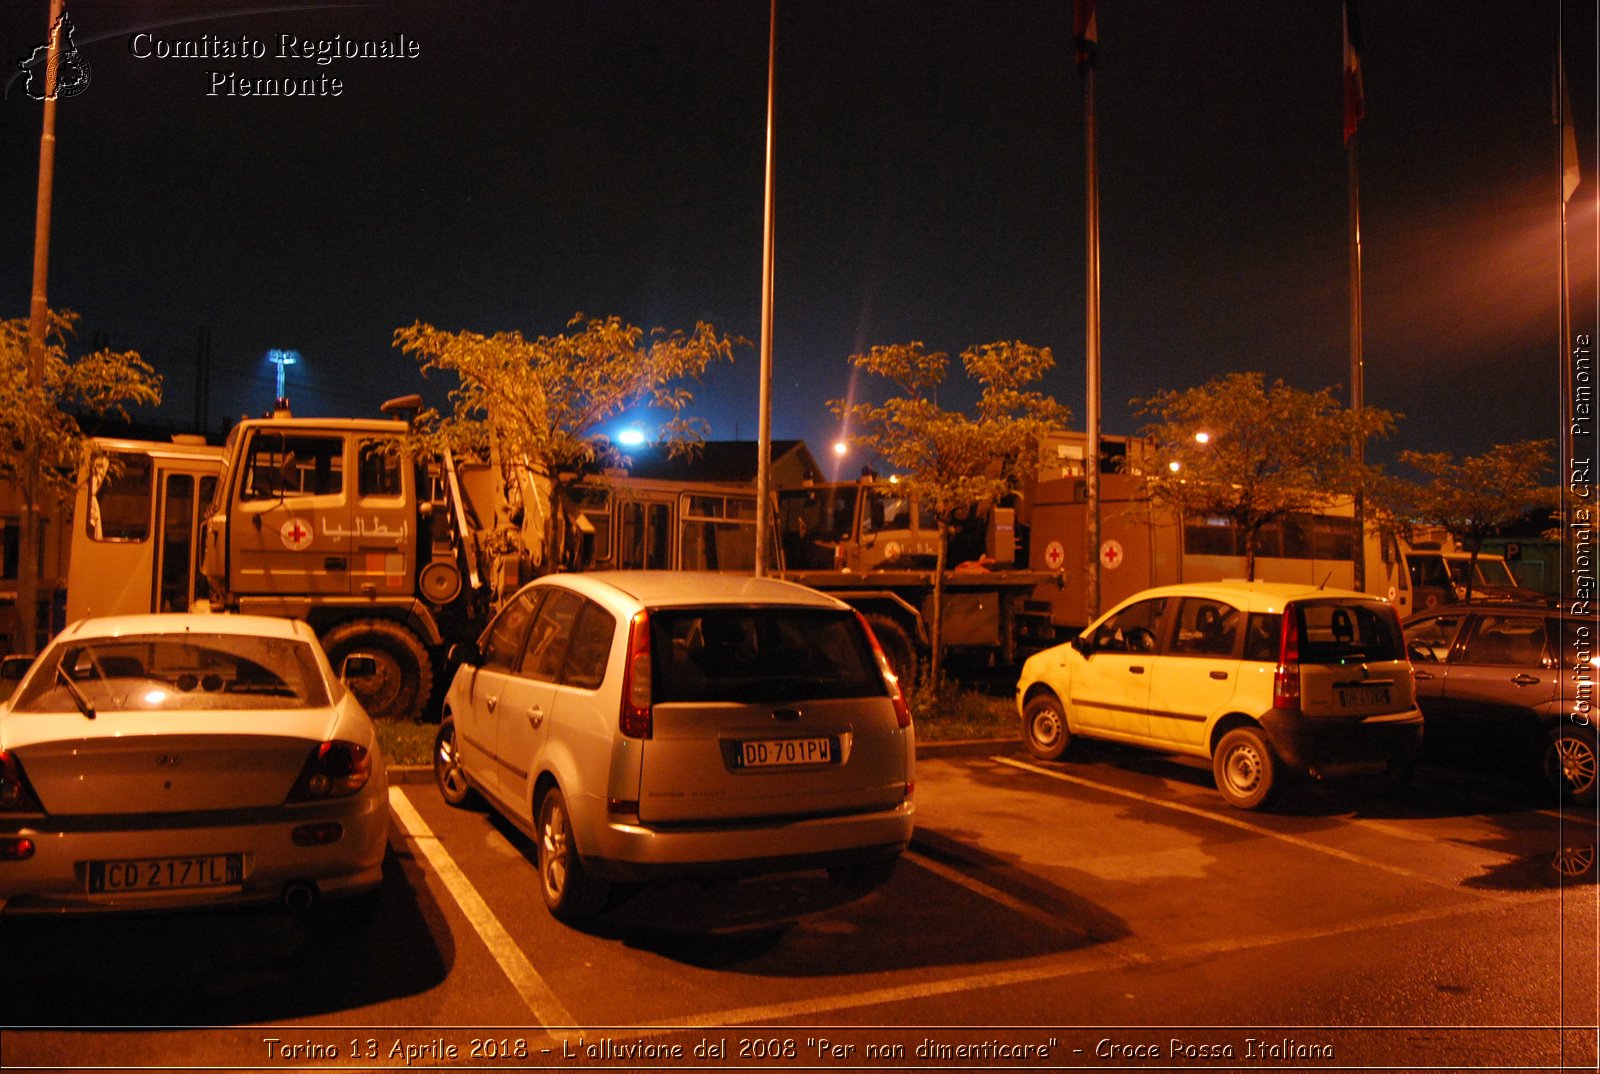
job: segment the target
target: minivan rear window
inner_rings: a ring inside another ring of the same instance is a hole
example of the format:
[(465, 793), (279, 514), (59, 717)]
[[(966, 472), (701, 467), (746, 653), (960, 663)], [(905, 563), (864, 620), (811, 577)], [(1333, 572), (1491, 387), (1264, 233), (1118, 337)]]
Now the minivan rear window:
[(1392, 607), (1378, 602), (1329, 599), (1297, 602), (1291, 606), (1299, 618), (1299, 658), (1302, 663), (1323, 664), (1357, 661), (1397, 661), (1405, 659), (1403, 639)]
[(731, 701), (791, 701), (887, 695), (887, 688), (855, 612), (823, 609), (780, 607), (718, 607), (714, 608), (653, 610), (650, 615), (655, 702)]

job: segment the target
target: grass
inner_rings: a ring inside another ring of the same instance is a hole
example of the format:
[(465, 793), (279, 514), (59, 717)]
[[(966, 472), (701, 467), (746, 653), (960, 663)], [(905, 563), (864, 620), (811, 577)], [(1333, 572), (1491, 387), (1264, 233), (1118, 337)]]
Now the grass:
[[(1012, 698), (980, 692), (947, 682), (939, 691), (920, 685), (910, 698), (918, 741), (931, 742), (979, 738), (1016, 738), (1019, 733), (1018, 719)], [(386, 762), (392, 765), (429, 765), (437, 724), (432, 722), (388, 719), (375, 719), (378, 736)]]
[(921, 742), (987, 738), (1018, 738), (1020, 725), (1013, 698), (1009, 693), (1002, 695), (970, 689), (947, 680), (940, 689), (934, 690), (920, 682), (909, 700), (915, 721), (917, 739)]
[(430, 765), (433, 741), (438, 729), (437, 723), (404, 719), (377, 718), (374, 722), (382, 751), (386, 762), (391, 765)]

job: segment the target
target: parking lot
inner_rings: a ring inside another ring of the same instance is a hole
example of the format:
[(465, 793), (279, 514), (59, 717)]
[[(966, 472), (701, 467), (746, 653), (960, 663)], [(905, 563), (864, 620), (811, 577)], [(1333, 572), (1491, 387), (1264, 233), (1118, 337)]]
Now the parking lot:
[[(335, 1047), (342, 1065), (398, 1066), (392, 1049), (458, 1049), (448, 1066), (581, 1065), (643, 1057), (676, 1066), (740, 1066), (739, 1047), (777, 1050), (742, 1063), (883, 1066), (865, 1046), (939, 1049), (980, 1037), (1039, 1049), (1016, 1066), (1225, 1065), (1254, 1047), (1292, 1066), (1358, 1062), (1408, 1066), (1592, 1063), (1595, 1017), (1595, 828), (1592, 812), (1545, 808), (1534, 791), (1428, 765), (1404, 795), (1382, 800), (1358, 784), (1307, 786), (1264, 815), (1223, 807), (1203, 765), (1092, 745), (1073, 764), (1037, 764), (1013, 748), (988, 748), (926, 758), (918, 765), (918, 835), (890, 883), (856, 892), (811, 872), (729, 884), (648, 887), (580, 932), (552, 921), (538, 899), (531, 844), (487, 811), (450, 809), (426, 781), (391, 787), (394, 826), (382, 908), (372, 922), (299, 921), (273, 911), (111, 921), (5, 921), (7, 1024), (4, 1039), (4, 1065), (283, 1064), (270, 1049)], [(641, 1042), (686, 1048), (680, 1060), (625, 1049)], [(722, 1041), (728, 1055), (694, 1057), (694, 1045)]]

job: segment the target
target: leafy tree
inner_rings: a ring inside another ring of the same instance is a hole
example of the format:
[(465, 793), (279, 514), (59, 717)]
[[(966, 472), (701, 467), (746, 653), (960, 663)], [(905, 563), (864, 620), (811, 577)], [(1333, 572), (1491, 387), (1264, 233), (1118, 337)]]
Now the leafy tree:
[(1232, 373), (1186, 391), (1170, 390), (1132, 401), (1139, 414), (1153, 418), (1142, 430), (1155, 446), (1146, 477), (1152, 499), (1185, 517), (1204, 514), (1230, 517), (1244, 538), (1246, 578), (1253, 579), (1262, 528), (1292, 514), (1324, 506), (1331, 497), (1369, 492), (1376, 480), (1376, 471), (1353, 460), (1352, 446), (1391, 432), (1397, 416), (1381, 409), (1365, 408), (1358, 414), (1343, 406), (1327, 388), (1312, 393), (1275, 381), (1269, 388), (1262, 373)]
[(1019, 342), (999, 341), (969, 348), (960, 355), (967, 378), (982, 387), (973, 415), (941, 407), (937, 397), (948, 367), (948, 356), (915, 342), (874, 347), (849, 359), (855, 367), (891, 382), (900, 392), (880, 404), (831, 401), (830, 408), (854, 431), (849, 440), (876, 453), (898, 476), (907, 497), (936, 519), (938, 534), (931, 633), (933, 686), (937, 687), (942, 677), (943, 578), (950, 539), (960, 520), (982, 505), (999, 501), (1038, 473), (1043, 433), (1068, 422), (1068, 410), (1054, 400), (1030, 388), (1055, 364), (1051, 350)]
[(566, 333), (529, 339), (517, 330), (487, 335), (469, 331), (448, 332), (421, 322), (396, 330), (395, 345), (418, 360), (423, 370), (455, 373), (459, 383), (450, 392), (452, 414), (425, 411), (417, 421), (419, 447), (429, 451), (449, 447), (499, 465), (510, 509), (521, 512), (520, 532), (504, 534), (506, 550), (518, 546), (533, 562), (563, 563), (568, 519), (572, 517), (567, 491), (585, 469), (596, 463), (625, 464), (625, 457), (598, 429), (628, 409), (645, 404), (669, 414), (659, 433), (675, 452), (689, 449), (703, 438), (706, 424), (683, 413), (694, 397), (683, 381), (700, 376), (714, 361), (733, 359), (733, 350), (745, 341), (720, 334), (703, 321), (691, 332), (656, 330), (649, 335), (618, 318), (588, 318), (579, 312), (568, 323)]
[(0, 320), (0, 481), (18, 491), (24, 524), (18, 567), (17, 628), (13, 643), (20, 651), (32, 651), (36, 635), (38, 583), (37, 524), (40, 509), (49, 504), (69, 503), (87, 440), (77, 416), (127, 416), (126, 406), (158, 405), (161, 398), (161, 378), (136, 352), (102, 349), (74, 358), (67, 353), (79, 319), (71, 310), (49, 312), (41, 370), (42, 397), (34, 391), (28, 317)]
[(1534, 509), (1554, 505), (1558, 496), (1544, 482), (1552, 462), (1553, 442), (1546, 439), (1496, 445), (1485, 453), (1456, 460), (1452, 453), (1403, 451), (1399, 462), (1420, 472), (1426, 478), (1421, 483), (1393, 477), (1384, 484), (1381, 495), (1386, 510), (1394, 519), (1403, 536), (1411, 523), (1447, 528), (1471, 553), (1465, 598), (1471, 600), (1478, 558), (1485, 540)]

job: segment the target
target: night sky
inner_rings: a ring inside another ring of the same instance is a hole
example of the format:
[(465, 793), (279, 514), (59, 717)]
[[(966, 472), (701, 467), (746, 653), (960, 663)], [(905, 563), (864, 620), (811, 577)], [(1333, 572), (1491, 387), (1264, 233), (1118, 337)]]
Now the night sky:
[[(211, 429), (272, 403), (271, 347), (300, 350), (288, 387), (298, 413), (368, 416), (391, 395), (445, 391), (390, 345), (394, 329), (420, 319), (448, 329), (556, 333), (576, 311), (683, 329), (700, 319), (758, 340), (768, 4), (763, 0), (529, 0), (451, 4), (405, 0), (343, 5), (76, 0), (69, 5), (92, 82), (60, 106), (49, 300), (83, 314), (82, 336), (141, 351), (166, 377), (166, 404), (145, 418), (188, 426), (203, 412)], [(854, 392), (848, 355), (873, 344), (916, 339), (949, 352), (1003, 337), (1053, 347), (1058, 366), (1045, 386), (1083, 419), (1084, 147), (1081, 82), (1072, 63), (1071, 0), (780, 0), (777, 73), (777, 225), (774, 436), (807, 438), (818, 456), (839, 431), (825, 403)], [(1341, 9), (1337, 0), (1100, 0), (1098, 81), (1105, 432), (1137, 431), (1129, 399), (1247, 369), (1312, 389), (1348, 384), (1347, 160), (1341, 129)], [(1358, 133), (1365, 260), (1367, 402), (1407, 415), (1380, 455), (1408, 448), (1476, 453), (1495, 443), (1557, 434), (1559, 149), (1551, 111), (1552, 53), (1561, 11), (1583, 176), (1568, 213), (1575, 254), (1577, 327), (1594, 331), (1596, 4), (1580, 0), (1361, 0), (1367, 116)], [(0, 316), (27, 315), (41, 110), (14, 78), (1, 107)], [(756, 436), (758, 359), (753, 345), (699, 386), (695, 408), (719, 439)], [(279, 58), (279, 38), (415, 41), (416, 59)], [(47, 0), (7, 0), (0, 10), (0, 58), (12, 66), (44, 40)], [(340, 96), (210, 96), (214, 71), (244, 79), (341, 79)], [(264, 59), (136, 57), (135, 53), (209, 36), (262, 43)], [(200, 329), (211, 330), (211, 391), (197, 400), (193, 377)]]

